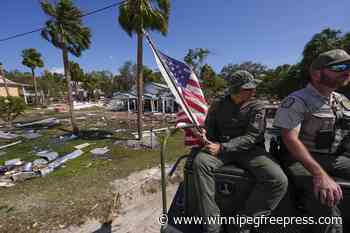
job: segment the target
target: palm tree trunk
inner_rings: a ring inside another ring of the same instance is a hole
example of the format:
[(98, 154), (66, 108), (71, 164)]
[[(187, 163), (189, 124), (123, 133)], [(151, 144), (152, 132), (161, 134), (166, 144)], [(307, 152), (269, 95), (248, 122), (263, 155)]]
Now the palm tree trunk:
[(36, 79), (34, 69), (31, 69), (32, 73), (33, 83), (34, 83), (35, 97), (35, 105), (38, 105), (39, 101), (38, 100), (38, 92)]
[(137, 85), (138, 105), (138, 113), (137, 118), (138, 134), (139, 138), (137, 139), (141, 140), (142, 138), (142, 134), (143, 122), (142, 118), (143, 112), (143, 35), (140, 31), (137, 35), (137, 39), (138, 43), (137, 48)]
[(1, 63), (0, 66), (0, 76), (2, 76), (4, 84), (5, 90), (8, 98), (10, 95), (7, 83), (3, 69), (3, 67)]
[(69, 111), (71, 120), (72, 130), (73, 128), (73, 133), (77, 133), (79, 132), (79, 128), (77, 127), (74, 114), (74, 110), (72, 94), (71, 79), (69, 67), (68, 52), (67, 48), (64, 47), (62, 50), (63, 55), (64, 71), (67, 83), (68, 89), (68, 99)]

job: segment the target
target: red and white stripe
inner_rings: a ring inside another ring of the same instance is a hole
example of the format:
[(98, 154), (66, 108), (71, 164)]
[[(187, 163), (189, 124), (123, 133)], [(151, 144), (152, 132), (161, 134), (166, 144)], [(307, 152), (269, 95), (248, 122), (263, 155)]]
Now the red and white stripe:
[[(190, 75), (190, 80), (185, 88), (181, 88), (182, 95), (188, 107), (196, 121), (196, 124), (203, 125), (208, 111), (208, 105), (206, 101), (200, 86), (198, 79), (192, 71), (191, 77)], [(185, 138), (184, 143), (188, 146), (201, 146), (201, 141), (194, 135), (192, 130), (186, 128), (185, 133)], [(182, 108), (177, 114), (176, 124), (183, 122), (184, 123), (193, 123)]]
[[(185, 89), (173, 84), (172, 78), (168, 74), (151, 42), (149, 43), (156, 60), (156, 62), (163, 77), (174, 96), (181, 109), (177, 114), (176, 123), (188, 123), (198, 125), (203, 125), (207, 114), (208, 109), (208, 105), (206, 101), (200, 86), (198, 79), (193, 71), (191, 73), (190, 78)], [(201, 144), (200, 140), (194, 135), (191, 129), (185, 129), (185, 137), (184, 144), (190, 146), (200, 146)], [(193, 117), (195, 122), (192, 122), (190, 115), (194, 116)]]

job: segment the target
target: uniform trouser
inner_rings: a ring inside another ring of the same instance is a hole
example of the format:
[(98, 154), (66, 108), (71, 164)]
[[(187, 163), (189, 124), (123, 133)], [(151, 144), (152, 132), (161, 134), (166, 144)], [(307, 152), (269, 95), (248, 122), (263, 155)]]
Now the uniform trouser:
[[(337, 217), (341, 215), (340, 211), (338, 207), (331, 208), (324, 205), (315, 197), (313, 190), (313, 182), (311, 174), (308, 172), (300, 162), (289, 162), (288, 166), (288, 173), (290, 176), (292, 183), (296, 186), (298, 193), (298, 197), (300, 196), (303, 205), (310, 216), (314, 216), (316, 222), (319, 217)], [(329, 155), (313, 154), (313, 156), (326, 171), (329, 175), (350, 180), (350, 158), (345, 156), (335, 156)], [(334, 224), (324, 225), (316, 224), (312, 226), (312, 233), (342, 233), (342, 226), (334, 221)]]
[[(217, 157), (213, 156), (202, 150), (196, 156), (193, 162), (193, 168), (195, 189), (199, 196), (199, 207), (200, 215), (203, 217), (220, 216), (220, 211), (215, 201), (215, 187), (214, 170), (225, 164), (234, 163), (250, 172), (256, 178), (256, 183), (254, 188), (246, 201), (244, 211), (240, 212), (241, 215), (256, 216), (263, 214), (267, 215), (276, 207), (287, 191), (288, 181), (286, 176), (279, 165), (274, 160), (262, 147), (255, 147), (254, 149), (248, 152), (232, 153), (222, 153)], [(206, 232), (219, 232), (220, 225), (208, 225), (204, 225)]]

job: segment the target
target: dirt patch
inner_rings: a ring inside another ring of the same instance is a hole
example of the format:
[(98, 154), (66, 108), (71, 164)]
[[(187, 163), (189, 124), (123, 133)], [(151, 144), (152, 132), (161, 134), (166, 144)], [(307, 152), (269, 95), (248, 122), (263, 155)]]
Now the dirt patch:
[[(158, 222), (158, 218), (162, 211), (162, 202), (160, 188), (160, 168), (153, 168), (132, 174), (124, 179), (119, 179), (112, 182), (114, 192), (119, 192), (121, 195), (121, 205), (117, 212), (117, 214), (111, 223), (102, 223), (95, 219), (90, 219), (80, 226), (72, 226), (66, 229), (56, 231), (52, 231), (49, 233), (109, 233), (113, 232), (128, 233), (151, 233), (159, 232), (160, 226)], [(174, 174), (174, 178), (167, 184), (167, 194), (168, 208), (176, 191), (181, 175), (180, 168), (178, 172)]]

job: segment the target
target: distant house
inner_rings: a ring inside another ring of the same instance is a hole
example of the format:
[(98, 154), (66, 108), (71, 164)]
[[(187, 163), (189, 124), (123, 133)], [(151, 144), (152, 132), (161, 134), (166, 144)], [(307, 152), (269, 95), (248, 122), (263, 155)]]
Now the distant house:
[(97, 97), (99, 98), (104, 97), (105, 93), (100, 89), (96, 89), (91, 92), (83, 88), (83, 82), (75, 82), (75, 81), (71, 83), (73, 99), (79, 102), (83, 102), (88, 101)]
[[(23, 97), (26, 103), (28, 103), (32, 102), (33, 98), (34, 98), (35, 94), (31, 92), (29, 87), (31, 87), (31, 85), (15, 82), (8, 79), (6, 79), (6, 84), (7, 82), (8, 89), (10, 96), (21, 97)], [(2, 76), (0, 76), (0, 96), (7, 96), (6, 90), (5, 88), (5, 84)]]
[[(144, 112), (155, 112), (172, 113), (177, 112), (178, 106), (175, 101), (175, 99), (167, 85), (162, 84), (153, 82), (145, 83), (144, 90)], [(130, 92), (117, 92), (113, 93), (113, 97), (111, 103), (111, 109), (118, 111), (137, 111), (137, 100), (136, 87), (133, 87)]]

